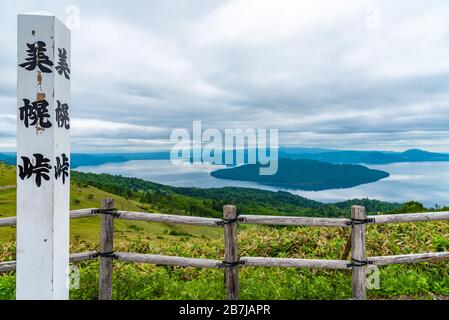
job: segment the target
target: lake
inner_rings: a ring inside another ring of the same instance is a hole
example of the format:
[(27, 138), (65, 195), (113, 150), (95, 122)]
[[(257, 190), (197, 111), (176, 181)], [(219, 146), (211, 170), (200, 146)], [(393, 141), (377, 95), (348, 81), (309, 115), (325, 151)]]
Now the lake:
[(284, 190), (307, 198), (324, 202), (333, 202), (356, 198), (367, 198), (393, 202), (403, 202), (413, 200), (420, 201), (427, 206), (442, 205), (449, 205), (449, 162), (427, 162), (397, 163), (385, 165), (367, 165), (368, 167), (385, 171), (391, 174), (388, 178), (372, 183), (361, 185), (353, 188), (318, 191), (306, 191), (278, 188), (266, 186), (253, 182), (222, 180), (210, 176), (210, 172), (225, 167), (208, 164), (172, 164), (170, 160), (138, 160), (121, 163), (114, 163), (88, 167), (80, 167), (75, 170), (96, 173), (105, 173), (139, 178), (163, 184), (182, 187), (199, 187), (206, 188), (231, 186), (257, 188), (267, 190)]

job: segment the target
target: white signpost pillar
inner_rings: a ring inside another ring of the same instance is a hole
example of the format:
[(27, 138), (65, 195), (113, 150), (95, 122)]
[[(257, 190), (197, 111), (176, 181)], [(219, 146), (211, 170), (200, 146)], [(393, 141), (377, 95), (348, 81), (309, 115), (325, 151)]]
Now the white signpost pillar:
[(47, 13), (33, 13), (18, 15), (18, 28), (17, 117), (17, 254), (16, 295), (17, 299), (68, 299), (69, 251), (69, 212), (70, 170), (69, 166), (70, 150), (70, 120), (69, 116), (70, 96), (70, 31), (52, 15)]

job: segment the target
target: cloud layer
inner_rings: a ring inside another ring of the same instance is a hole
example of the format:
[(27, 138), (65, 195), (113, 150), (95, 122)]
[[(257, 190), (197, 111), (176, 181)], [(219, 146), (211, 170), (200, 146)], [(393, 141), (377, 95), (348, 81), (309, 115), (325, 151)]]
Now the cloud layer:
[[(394, 1), (337, 0), (333, 1), (261, 0), (209, 1), (192, 0), (184, 2), (170, 1), (135, 1), (129, 8), (129, 1), (116, 1), (107, 4), (88, 1), (75, 1), (80, 11), (80, 29), (72, 31), (72, 151), (146, 151), (167, 148), (171, 130), (178, 127), (191, 128), (193, 120), (201, 120), (205, 128), (279, 128), (280, 144), (337, 148), (398, 150), (413, 147), (449, 152), (449, 142), (447, 125), (449, 117), (449, 3), (445, 1)], [(66, 8), (72, 1), (44, 1), (37, 6), (33, 1), (5, 2), (0, 3), (0, 71), (0, 150), (13, 150), (15, 141), (16, 13), (44, 9), (53, 12), (63, 21), (67, 19)]]

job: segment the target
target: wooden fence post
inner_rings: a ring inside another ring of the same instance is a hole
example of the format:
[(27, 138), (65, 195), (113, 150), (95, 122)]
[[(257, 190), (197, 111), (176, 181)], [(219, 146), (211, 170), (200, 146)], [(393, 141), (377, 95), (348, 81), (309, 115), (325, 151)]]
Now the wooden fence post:
[(366, 251), (365, 242), (366, 238), (365, 231), (365, 224), (359, 222), (367, 219), (365, 207), (355, 205), (351, 207), (351, 216), (354, 223), (352, 226), (351, 240), (352, 244), (352, 261), (353, 265), (352, 272), (352, 299), (357, 300), (366, 300), (366, 264), (363, 263), (366, 261)]
[[(226, 205), (223, 207), (224, 223), (225, 221), (224, 228), (225, 256), (225, 263), (234, 263), (238, 261), (237, 229), (237, 221), (235, 220), (237, 217), (236, 206), (232, 205)], [(238, 269), (238, 265), (231, 266), (225, 264), (225, 282), (228, 300), (238, 300), (239, 296)]]
[[(113, 263), (113, 259), (112, 255), (107, 257), (103, 256), (100, 256), (100, 268), (99, 291), (99, 300), (112, 300), (112, 283)], [(111, 214), (101, 214), (100, 248), (100, 253), (113, 253), (114, 222), (114, 216)], [(107, 198), (102, 200), (101, 205), (101, 210), (109, 210), (114, 208), (114, 199)]]

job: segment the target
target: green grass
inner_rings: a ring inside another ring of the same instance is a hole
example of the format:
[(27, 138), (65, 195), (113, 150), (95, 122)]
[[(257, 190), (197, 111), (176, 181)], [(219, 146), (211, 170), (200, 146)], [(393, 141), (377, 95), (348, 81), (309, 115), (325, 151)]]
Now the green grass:
[[(115, 220), (115, 233), (117, 239), (129, 240), (133, 240), (139, 237), (152, 241), (154, 245), (159, 245), (162, 239), (164, 242), (179, 241), (180, 235), (195, 237), (221, 238), (222, 235), (219, 229), (208, 228), (195, 226), (178, 225), (163, 223), (153, 223), (138, 221)], [(158, 212), (155, 208), (148, 204), (143, 204), (137, 201), (112, 194), (96, 188), (83, 184), (77, 183), (72, 181), (70, 199), (70, 209), (93, 208), (98, 208), (102, 198), (114, 198), (115, 202), (115, 207), (121, 210), (149, 212)], [(99, 242), (99, 217), (91, 217), (93, 218), (75, 219), (71, 220), (70, 233), (72, 240), (81, 240)], [(16, 216), (16, 188), (10, 189), (0, 190), (0, 217)], [(0, 180), (0, 186), (15, 184), (15, 172), (14, 167), (0, 163), (0, 173), (4, 179)], [(15, 239), (15, 227), (0, 228), (0, 242)]]
[(16, 178), (15, 171), (12, 166), (0, 162), (0, 186), (11, 185), (15, 185), (16, 183)]
[[(224, 299), (223, 270), (156, 266), (144, 264), (135, 264), (115, 261), (114, 266), (113, 293), (115, 299)], [(351, 295), (351, 274), (349, 270), (317, 270), (286, 268), (263, 268), (243, 267), (239, 272), (241, 299), (348, 299)], [(340, 259), (348, 235), (347, 230), (336, 228), (276, 227), (256, 226), (249, 228), (239, 228), (239, 255), (247, 256)], [(368, 290), (368, 299), (440, 299), (449, 297), (449, 262), (423, 263), (413, 265), (393, 265), (380, 268), (380, 290)], [(449, 222), (431, 222), (427, 223), (414, 223), (385, 226), (368, 226), (367, 239), (367, 255), (372, 256), (406, 253), (428, 252), (448, 250)], [(162, 241), (159, 246), (154, 246), (152, 241), (138, 237), (133, 240), (121, 240), (116, 242), (115, 251), (159, 254), (216, 259), (223, 259), (223, 240), (181, 236), (180, 241)], [(99, 261), (79, 263), (81, 274), (81, 288), (71, 291), (71, 299), (97, 299)], [(0, 276), (0, 299), (14, 299), (14, 272)], [(89, 241), (74, 240), (71, 247), (72, 252), (98, 250), (98, 243)], [(0, 260), (13, 260), (15, 255), (15, 242), (5, 242), (0, 249)]]
[[(223, 270), (156, 266), (144, 264), (134, 264), (114, 261), (113, 294), (114, 299), (225, 299)], [(241, 299), (345, 299), (351, 297), (351, 278), (350, 271), (296, 269), (292, 268), (259, 268), (243, 267), (239, 273)], [(115, 251), (161, 254), (201, 258), (222, 259), (224, 253), (222, 228), (176, 226), (168, 224), (115, 220)], [(347, 229), (334, 228), (239, 226), (239, 256), (245, 256), (340, 259), (349, 234)], [(394, 265), (380, 268), (380, 290), (368, 290), (368, 299), (437, 299), (449, 297), (449, 262), (408, 265)], [(367, 226), (367, 255), (372, 256), (427, 252), (449, 251), (449, 222), (415, 223)], [(136, 211), (154, 211), (152, 205), (125, 198), (82, 184), (73, 183), (71, 189), (71, 209), (97, 207), (102, 197), (114, 197), (117, 208)], [(98, 249), (99, 228), (98, 217), (71, 220), (71, 253)], [(79, 263), (81, 288), (70, 292), (71, 299), (97, 299), (99, 261)], [(15, 260), (14, 228), (0, 228), (0, 261)], [(0, 274), (0, 299), (15, 299), (15, 272)], [(15, 215), (15, 189), (0, 190), (0, 214), (4, 216)], [(8, 169), (3, 172), (5, 179), (0, 181), (0, 185), (10, 184), (11, 179)]]

